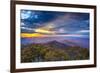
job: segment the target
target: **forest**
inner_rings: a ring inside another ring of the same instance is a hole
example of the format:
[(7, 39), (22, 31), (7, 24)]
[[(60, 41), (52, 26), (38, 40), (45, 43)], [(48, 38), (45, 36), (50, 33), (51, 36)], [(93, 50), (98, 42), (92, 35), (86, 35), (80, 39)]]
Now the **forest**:
[(39, 43), (37, 44), (35, 43), (27, 45), (22, 45), (21, 52), (21, 61), (22, 63), (33, 62), (40, 62), (55, 61), (66, 61), (71, 60), (69, 61), (74, 60), (84, 60), (89, 59), (89, 49), (88, 48), (84, 48), (77, 46), (70, 46), (60, 43), (56, 41), (51, 41), (53, 42), (45, 43), (46, 44)]

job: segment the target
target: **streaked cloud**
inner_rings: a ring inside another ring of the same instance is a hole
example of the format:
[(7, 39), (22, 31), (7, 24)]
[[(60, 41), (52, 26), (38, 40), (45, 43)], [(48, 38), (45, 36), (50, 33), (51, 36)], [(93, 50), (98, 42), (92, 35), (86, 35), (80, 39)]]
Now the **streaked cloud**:
[(79, 33), (89, 33), (89, 30), (79, 30), (81, 31), (76, 31)]
[(90, 35), (86, 33), (89, 33), (89, 13), (83, 13), (67, 12), (60, 12), (46, 11), (42, 11), (26, 10), (22, 10), (21, 13), (21, 27), (22, 37), (28, 36), (29, 38), (29, 36), (32, 37), (42, 36), (43, 37), (86, 37), (87, 35), (87, 37)]
[(26, 27), (22, 27), (20, 28), (28, 31), (34, 31), (34, 29)]

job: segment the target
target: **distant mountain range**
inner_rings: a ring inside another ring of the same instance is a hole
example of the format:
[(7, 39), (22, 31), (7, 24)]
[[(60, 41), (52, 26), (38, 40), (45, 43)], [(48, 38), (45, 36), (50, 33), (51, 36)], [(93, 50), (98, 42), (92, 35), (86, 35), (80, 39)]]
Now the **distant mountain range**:
[(60, 42), (68, 45), (72, 47), (78, 46), (84, 48), (89, 48), (89, 40), (85, 41), (87, 40), (64, 40)]
[(80, 46), (82, 45), (78, 44), (79, 42), (77, 43), (76, 41), (74, 42), (67, 40), (60, 41), (54, 40), (52, 41), (51, 41), (43, 43), (34, 43), (34, 42), (30, 44), (21, 45), (21, 59), (22, 57), (21, 62), (36, 62), (51, 61), (57, 61), (72, 60), (82, 60), (89, 59), (89, 51), (88, 47), (87, 49)]
[(57, 39), (59, 40), (54, 40), (43, 42), (39, 42), (38, 38), (36, 43), (36, 40), (32, 39), (34, 40), (30, 39), (24, 39), (23, 41), (22, 39), (22, 43), (21, 41), (22, 45), (34, 44), (38, 44), (47, 45), (51, 47), (55, 47), (54, 46), (58, 48), (72, 47), (78, 47), (85, 48), (89, 48), (89, 39), (71, 39), (73, 40), (69, 39), (65, 40), (61, 40)]

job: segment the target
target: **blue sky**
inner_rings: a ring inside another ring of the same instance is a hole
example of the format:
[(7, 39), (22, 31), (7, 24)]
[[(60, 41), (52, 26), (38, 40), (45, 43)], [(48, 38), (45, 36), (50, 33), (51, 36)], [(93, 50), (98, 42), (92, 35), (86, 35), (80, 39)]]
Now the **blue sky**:
[(68, 12), (64, 12), (48, 11), (44, 11), (28, 10), (21, 10), (21, 32), (24, 33), (40, 33), (45, 35), (49, 35), (48, 34), (53, 36), (62, 35), (69, 35), (69, 37), (75, 37), (73, 36), (77, 37), (75, 36), (80, 37), (85, 37), (89, 38), (89, 13), (84, 13)]

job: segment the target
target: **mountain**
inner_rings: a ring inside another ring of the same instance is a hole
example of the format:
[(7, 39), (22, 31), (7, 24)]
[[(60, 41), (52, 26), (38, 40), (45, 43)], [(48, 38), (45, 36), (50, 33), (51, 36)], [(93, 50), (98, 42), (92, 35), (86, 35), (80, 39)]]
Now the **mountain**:
[(78, 46), (79, 45), (75, 42), (68, 40), (65, 40), (61, 41), (61, 42), (68, 45), (72, 47)]
[(31, 46), (35, 46), (38, 45), (47, 47), (53, 49), (65, 49), (72, 46), (65, 44), (61, 42), (59, 42), (55, 40), (54, 41), (50, 41), (45, 43), (33, 43), (25, 45), (20, 46), (23, 48)]
[(89, 39), (70, 39), (72, 40), (68, 39), (70, 40), (63, 40), (60, 42), (68, 45), (72, 47), (78, 47), (85, 48), (89, 48)]
[(77, 44), (73, 42), (65, 40), (62, 42), (54, 40), (55, 41), (51, 41), (44, 43), (33, 43), (25, 45), (21, 45), (21, 49), (22, 47), (21, 52), (21, 62), (39, 62), (54, 61), (58, 61), (73, 60), (84, 60), (89, 59), (89, 50), (82, 47), (76, 46)]
[(83, 48), (89, 48), (89, 42), (90, 42), (89, 38), (64, 38), (58, 37), (60, 38), (56, 37), (58, 38), (51, 37), (53, 38), (47, 37), (49, 38), (21, 38), (21, 44), (23, 45), (36, 44), (42, 44), (40, 43), (44, 44), (56, 41), (56, 42), (67, 45), (67, 46), (76, 47), (74, 46), (79, 46)]
[(53, 41), (51, 41), (47, 43), (44, 44), (47, 46), (53, 48), (62, 49), (64, 49), (71, 46), (57, 41), (55, 40)]

